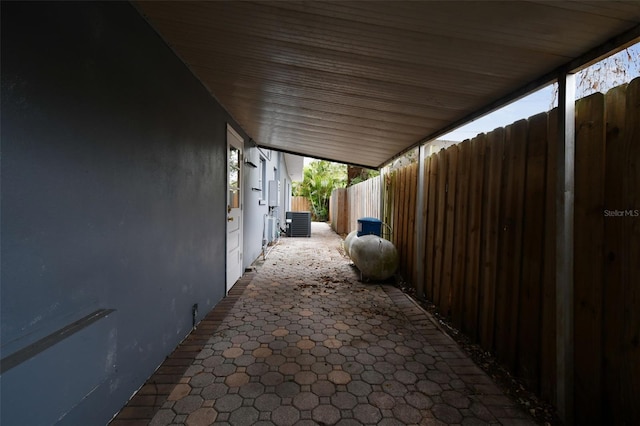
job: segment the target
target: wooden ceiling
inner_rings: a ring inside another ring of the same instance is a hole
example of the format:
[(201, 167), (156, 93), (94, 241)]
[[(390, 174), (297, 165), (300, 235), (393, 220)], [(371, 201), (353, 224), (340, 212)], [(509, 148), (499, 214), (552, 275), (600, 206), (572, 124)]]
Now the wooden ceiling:
[(481, 111), (521, 95), (523, 89), (533, 89), (555, 70), (621, 34), (635, 31), (640, 24), (640, 2), (480, 1), (309, 1), (209, 1), (138, 1), (136, 6), (169, 45), (258, 145), (307, 156), (378, 168), (400, 153)]

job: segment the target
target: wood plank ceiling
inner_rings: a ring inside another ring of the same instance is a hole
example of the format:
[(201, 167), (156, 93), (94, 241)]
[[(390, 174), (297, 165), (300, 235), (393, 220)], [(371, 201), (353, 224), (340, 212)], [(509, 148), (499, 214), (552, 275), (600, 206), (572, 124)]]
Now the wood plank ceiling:
[(141, 1), (135, 4), (142, 14), (259, 146), (310, 156), (377, 168), (398, 154), (486, 106), (503, 98), (616, 36), (640, 25), (640, 2), (597, 2), (373, 1), (261, 1), (255, 2), (233, 1), (189, 2)]

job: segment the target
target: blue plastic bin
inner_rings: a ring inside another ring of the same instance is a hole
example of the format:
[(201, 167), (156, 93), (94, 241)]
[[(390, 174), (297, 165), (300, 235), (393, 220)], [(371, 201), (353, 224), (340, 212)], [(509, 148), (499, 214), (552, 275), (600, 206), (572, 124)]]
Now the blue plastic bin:
[(366, 217), (358, 219), (358, 225), (357, 236), (359, 237), (363, 235), (368, 235), (373, 234), (371, 235), (381, 236), (382, 221), (379, 219), (371, 217)]

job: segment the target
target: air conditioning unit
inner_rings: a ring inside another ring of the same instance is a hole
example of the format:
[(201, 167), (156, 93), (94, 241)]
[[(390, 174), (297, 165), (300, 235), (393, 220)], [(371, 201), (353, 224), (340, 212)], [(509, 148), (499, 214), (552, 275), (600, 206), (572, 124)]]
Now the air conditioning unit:
[(311, 212), (287, 212), (285, 217), (286, 221), (287, 237), (311, 237)]
[(276, 217), (265, 215), (265, 234), (266, 244), (270, 244), (278, 238), (278, 223)]

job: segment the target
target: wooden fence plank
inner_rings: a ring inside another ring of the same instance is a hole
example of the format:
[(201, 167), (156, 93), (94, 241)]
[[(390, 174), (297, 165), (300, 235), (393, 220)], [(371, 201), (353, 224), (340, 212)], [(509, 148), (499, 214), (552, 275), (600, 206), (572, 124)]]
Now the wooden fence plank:
[(369, 192), (369, 200), (370, 210), (368, 214), (370, 217), (374, 217), (379, 218), (382, 222), (382, 214), (380, 210), (380, 177), (376, 177), (375, 179), (371, 179), (365, 182), (369, 183), (368, 194)]
[[(627, 87), (625, 110), (625, 125), (624, 144), (619, 148), (622, 152), (618, 157), (622, 161), (612, 167), (622, 168), (623, 173), (621, 193), (625, 196), (621, 201), (622, 207), (606, 205), (608, 209), (626, 210), (622, 217), (607, 217), (606, 222), (619, 221), (621, 235), (617, 239), (617, 250), (607, 257), (615, 259), (621, 272), (622, 294), (623, 303), (618, 306), (617, 316), (622, 327), (620, 360), (619, 367), (619, 388), (618, 405), (613, 409), (624, 414), (623, 422), (627, 424), (640, 424), (640, 405), (637, 400), (640, 393), (640, 324), (640, 243), (640, 152), (640, 78), (636, 78)], [(607, 285), (611, 285), (610, 276), (605, 276)]]
[(404, 198), (405, 202), (405, 206), (403, 219), (404, 223), (403, 229), (404, 233), (403, 241), (404, 241), (404, 276), (407, 282), (411, 282), (411, 273), (410, 269), (411, 265), (411, 219), (412, 221), (411, 202), (412, 196), (411, 191), (412, 177), (411, 179), (412, 169), (411, 164), (405, 168), (405, 194)]
[(400, 197), (400, 190), (401, 176), (402, 170), (396, 170), (394, 183), (395, 187), (394, 196), (394, 206), (396, 210), (394, 218), (394, 230), (396, 242), (395, 245), (398, 250), (398, 256), (403, 248), (401, 246), (402, 242), (402, 203), (403, 201)]
[(529, 119), (529, 139), (527, 148), (527, 167), (525, 187), (524, 221), (522, 241), (522, 264), (520, 301), (519, 305), (520, 317), (518, 321), (514, 321), (517, 327), (512, 336), (517, 339), (518, 355), (518, 367), (515, 371), (529, 386), (532, 391), (539, 393), (540, 347), (540, 338), (541, 303), (543, 260), (545, 207), (546, 193), (546, 169), (548, 126), (548, 117), (546, 113), (535, 115)]
[(423, 174), (424, 178), (423, 187), (423, 206), (421, 216), (423, 233), (418, 236), (419, 240), (418, 244), (421, 245), (422, 258), (418, 259), (418, 263), (416, 264), (416, 268), (422, 268), (424, 272), (422, 275), (422, 280), (416, 283), (415, 290), (416, 288), (416, 297), (421, 300), (425, 298), (425, 291), (427, 278), (426, 273), (426, 269), (428, 264), (426, 251), (428, 230), (427, 226), (428, 216), (429, 179), (431, 161), (431, 157), (426, 157), (424, 163), (424, 172)]
[(513, 300), (513, 293), (519, 289), (519, 276), (514, 282), (513, 277), (509, 275), (511, 269), (519, 269), (521, 258), (514, 256), (513, 247), (513, 241), (515, 241), (515, 226), (508, 223), (512, 218), (514, 183), (509, 177), (511, 154), (515, 151), (510, 137), (513, 132), (513, 124), (505, 127), (505, 139), (502, 160), (502, 172), (499, 190), (498, 224), (495, 280), (495, 314), (494, 341), (495, 353), (500, 361), (509, 368), (514, 367), (515, 356), (510, 357), (511, 352), (515, 349), (515, 345), (509, 345), (509, 333), (512, 328), (511, 321), (511, 315)]
[(603, 226), (605, 137), (604, 114), (604, 97), (600, 92), (580, 100), (576, 104), (575, 216), (574, 229), (575, 264), (574, 273), (575, 344), (574, 348), (575, 378), (575, 407), (580, 407), (575, 413), (575, 423), (582, 423), (601, 418), (602, 382), (602, 328)]
[(449, 317), (451, 314), (451, 290), (453, 270), (454, 266), (453, 257), (455, 234), (456, 194), (458, 151), (458, 145), (453, 145), (446, 150), (448, 167), (446, 190), (446, 224), (444, 240), (443, 272), (441, 285), (440, 312)]
[(430, 167), (429, 172), (427, 208), (426, 244), (425, 279), (425, 296), (428, 300), (433, 301), (434, 295), (433, 289), (434, 287), (434, 275), (435, 249), (437, 218), (437, 195), (438, 197), (437, 185), (439, 162), (439, 156), (433, 153), (430, 157)]
[(357, 230), (358, 225), (357, 220), (360, 216), (362, 211), (362, 207), (360, 202), (362, 195), (361, 186), (355, 184), (350, 192), (350, 206), (351, 204), (350, 213), (350, 230)]
[(623, 270), (627, 273), (624, 277), (625, 289), (625, 303), (623, 307), (625, 327), (623, 337), (624, 346), (623, 359), (620, 370), (625, 373), (621, 385), (622, 392), (620, 409), (629, 414), (626, 420), (629, 424), (640, 424), (640, 406), (637, 402), (637, 397), (640, 393), (640, 326), (640, 261), (640, 216), (640, 191), (638, 187), (640, 180), (640, 78), (635, 78), (629, 85), (627, 90), (626, 119), (627, 126), (625, 139), (626, 159), (624, 166), (626, 176), (623, 188), (627, 197), (626, 204), (633, 213), (625, 219), (625, 226), (627, 238)]
[(348, 207), (348, 215), (347, 224), (348, 232), (355, 230), (352, 219), (354, 214), (357, 207), (355, 204), (357, 203), (356, 198), (354, 194), (356, 190), (354, 186), (347, 189), (347, 196), (346, 196)]
[(359, 185), (355, 185), (350, 188), (348, 197), (350, 206), (349, 211), (349, 225), (350, 231), (357, 230), (357, 224), (356, 219), (361, 209), (360, 201), (361, 193)]
[(408, 176), (408, 167), (403, 167), (400, 172), (401, 180), (400, 186), (401, 190), (400, 197), (402, 205), (401, 213), (399, 219), (401, 225), (400, 242), (400, 269), (402, 273), (402, 277), (406, 280), (408, 279), (407, 274), (407, 250), (408, 244), (407, 233), (408, 217), (407, 219), (408, 196), (409, 188), (407, 174)]
[(398, 256), (399, 260), (398, 265), (398, 272), (402, 274), (402, 241), (403, 237), (402, 228), (402, 213), (404, 201), (402, 198), (403, 191), (402, 190), (402, 180), (403, 176), (402, 169), (400, 169), (395, 171), (395, 189), (394, 196), (395, 200), (394, 204), (396, 209), (394, 220), (395, 245), (398, 252)]
[(409, 183), (407, 219), (408, 219), (407, 236), (408, 247), (407, 248), (407, 278), (410, 283), (415, 286), (416, 280), (415, 255), (416, 229), (416, 212), (417, 190), (417, 174), (418, 164), (414, 163), (409, 166)]
[(398, 219), (399, 231), (398, 235), (399, 243), (399, 248), (398, 246), (400, 261), (400, 270), (403, 277), (406, 278), (406, 271), (407, 261), (406, 257), (407, 239), (406, 237), (407, 233), (407, 200), (408, 202), (407, 193), (407, 168), (405, 166), (399, 170), (399, 186), (400, 190), (399, 195), (399, 207), (400, 207)]
[(340, 228), (340, 223), (341, 219), (343, 220), (345, 219), (340, 217), (344, 206), (346, 206), (346, 203), (341, 203), (341, 195), (344, 194), (346, 195), (346, 188), (342, 188), (338, 189), (334, 189), (330, 198), (330, 204), (329, 219), (335, 232), (340, 233), (343, 231)]
[(469, 208), (469, 224), (467, 228), (468, 236), (465, 272), (464, 311), (462, 329), (473, 341), (477, 341), (479, 328), (479, 291), (481, 280), (481, 250), (483, 215), (485, 155), (486, 149), (486, 134), (480, 134), (471, 141), (471, 154)]
[[(373, 206), (372, 197), (365, 197), (366, 201), (367, 201), (365, 206), (366, 210), (366, 211), (363, 216), (364, 217), (373, 217), (372, 213), (373, 209)], [(372, 187), (372, 181), (367, 180), (367, 181), (362, 182), (360, 183), (364, 183), (364, 189), (370, 193), (371, 193)]]
[(434, 243), (434, 262), (433, 266), (434, 270), (433, 283), (433, 303), (440, 307), (441, 299), (441, 285), (443, 273), (444, 244), (446, 221), (446, 190), (448, 166), (448, 157), (443, 149), (438, 153), (439, 161), (437, 190), (438, 192), (437, 203), (436, 237)]
[(301, 196), (293, 196), (291, 202), (291, 211), (297, 212), (302, 211), (311, 211), (311, 205), (308, 198)]
[(399, 191), (399, 171), (395, 170), (391, 175), (390, 183), (391, 191), (393, 199), (393, 226), (392, 241), (396, 248), (399, 249), (399, 231), (398, 220), (400, 208)]
[(487, 134), (487, 149), (489, 160), (486, 164), (487, 168), (485, 172), (486, 176), (484, 212), (482, 255), (482, 280), (479, 294), (480, 302), (480, 341), (485, 348), (494, 351), (495, 301), (496, 267), (498, 248), (500, 190), (501, 184), (504, 137), (504, 128), (499, 128)]
[(515, 366), (517, 342), (517, 324), (519, 311), (518, 300), (520, 289), (520, 276), (522, 256), (522, 233), (523, 225), (522, 221), (524, 198), (528, 127), (528, 121), (520, 120), (505, 128), (505, 155), (500, 213), (499, 257), (496, 284), (496, 352), (501, 360), (514, 372)]
[[(624, 281), (621, 260), (625, 257), (621, 250), (624, 246), (624, 240), (629, 237), (625, 234), (624, 218), (605, 217), (604, 228), (604, 247), (605, 259), (604, 282), (606, 287), (603, 296), (603, 406), (603, 417), (609, 419), (615, 424), (624, 423), (619, 410), (620, 388), (619, 384), (623, 373), (620, 369), (624, 350), (622, 343), (622, 334), (625, 326), (622, 320), (621, 309), (624, 305)], [(608, 91), (606, 98), (606, 153), (605, 176), (605, 209), (619, 209), (626, 208), (624, 186), (625, 170), (623, 166), (626, 162), (624, 145), (625, 141), (625, 113), (627, 84)]]
[(397, 178), (397, 172), (393, 172), (393, 180), (389, 181), (391, 182), (389, 183), (393, 185), (394, 191), (391, 191), (391, 195), (393, 199), (393, 209), (394, 207), (392, 214), (393, 221), (392, 234), (395, 239), (397, 221), (398, 207), (397, 193), (395, 193), (396, 184)]
[(330, 220), (332, 229), (339, 234), (344, 234), (348, 233), (347, 223), (349, 218), (348, 215), (348, 190), (345, 188), (337, 188), (332, 191), (330, 198), (330, 203), (329, 220)]
[(355, 185), (350, 194), (350, 206), (351, 204), (350, 213), (350, 223), (351, 223), (350, 227), (351, 231), (359, 229), (357, 227), (358, 225), (357, 220), (361, 213), (361, 207), (359, 202), (361, 195), (361, 187)]
[(341, 192), (340, 199), (341, 207), (340, 212), (339, 223), (340, 233), (348, 234), (350, 232), (349, 225), (349, 209), (348, 196), (348, 192), (346, 189)]
[(541, 315), (541, 347), (540, 380), (541, 396), (549, 401), (556, 401), (556, 396), (555, 388), (556, 384), (556, 301), (555, 297), (556, 291), (555, 283), (556, 241), (556, 176), (558, 148), (557, 144), (558, 136), (558, 110), (557, 108), (548, 113), (548, 137), (547, 160), (546, 187), (544, 247), (542, 302)]
[(456, 199), (455, 200), (456, 207), (455, 212), (455, 237), (453, 259), (452, 286), (451, 285), (452, 322), (456, 328), (461, 329), (464, 306), (463, 300), (465, 288), (466, 254), (466, 247), (468, 231), (467, 230), (469, 220), (468, 216), (469, 192), (469, 181), (471, 162), (471, 149), (469, 140), (465, 140), (458, 147), (457, 186), (455, 190)]
[(329, 211), (328, 213), (329, 221), (333, 230), (335, 231), (337, 225), (336, 221), (337, 215), (336, 217), (337, 211), (337, 200), (336, 189), (334, 189), (331, 194), (329, 198)]
[(399, 211), (397, 228), (398, 234), (398, 249), (400, 261), (399, 262), (399, 270), (402, 276), (406, 277), (405, 273), (406, 263), (405, 253), (406, 241), (406, 201), (407, 203), (406, 194), (406, 168), (404, 167), (398, 170), (398, 180), (397, 184), (399, 188), (398, 199), (398, 205)]
[(380, 185), (384, 185), (385, 190), (384, 191), (385, 200), (384, 207), (384, 219), (388, 227), (387, 231), (389, 240), (393, 242), (394, 216), (394, 211), (396, 210), (394, 204), (393, 192), (391, 186), (391, 174), (385, 174), (383, 183), (382, 181)]

